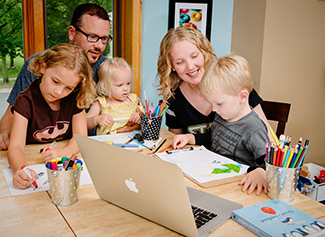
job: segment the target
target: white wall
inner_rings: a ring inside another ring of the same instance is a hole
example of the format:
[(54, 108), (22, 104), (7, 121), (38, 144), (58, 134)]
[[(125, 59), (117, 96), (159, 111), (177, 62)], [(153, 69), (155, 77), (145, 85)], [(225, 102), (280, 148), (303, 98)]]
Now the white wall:
[(310, 140), (309, 147), (306, 157), (306, 162), (313, 162), (321, 165), (325, 165), (325, 151), (323, 147), (325, 139), (325, 128), (324, 124), (325, 110), (325, 39), (325, 1), (313, 0), (268, 0), (266, 10), (262, 65), (261, 76), (260, 93), (262, 97), (268, 100), (272, 100), (283, 101), (291, 103), (291, 109), (288, 122), (286, 128), (286, 133), (291, 135), (296, 143), (300, 136)]

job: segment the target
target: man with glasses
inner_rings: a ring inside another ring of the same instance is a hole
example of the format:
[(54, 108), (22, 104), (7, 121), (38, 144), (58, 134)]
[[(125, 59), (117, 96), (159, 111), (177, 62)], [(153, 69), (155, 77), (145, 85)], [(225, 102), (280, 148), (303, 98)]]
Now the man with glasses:
[[(96, 83), (98, 82), (97, 72), (100, 65), (106, 58), (102, 56), (107, 44), (113, 39), (109, 33), (110, 31), (110, 22), (108, 14), (105, 9), (95, 4), (81, 4), (75, 8), (71, 23), (68, 29), (68, 34), (70, 42), (81, 47), (85, 50), (93, 71), (93, 78)], [(12, 127), (13, 117), (11, 110), (19, 93), (28, 87), (35, 78), (33, 74), (28, 69), (28, 61), (36, 55), (32, 55), (24, 64), (19, 74), (7, 100), (9, 105), (0, 122), (0, 150), (4, 150), (8, 148), (11, 128)]]

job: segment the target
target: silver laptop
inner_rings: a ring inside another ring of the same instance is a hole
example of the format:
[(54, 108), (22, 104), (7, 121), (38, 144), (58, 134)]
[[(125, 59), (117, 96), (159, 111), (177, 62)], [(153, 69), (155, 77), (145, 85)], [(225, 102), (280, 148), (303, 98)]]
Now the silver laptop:
[[(243, 206), (233, 202), (210, 194), (186, 187), (184, 177), (181, 170), (177, 165), (163, 161), (157, 158), (151, 157), (125, 149), (108, 144), (75, 134), (75, 138), (80, 149), (81, 154), (86, 164), (94, 185), (99, 197), (109, 202), (177, 232), (187, 236), (206, 236), (229, 218), (233, 210), (241, 208)], [(198, 207), (203, 213), (196, 222), (192, 211)], [(206, 219), (212, 219), (205, 224)]]

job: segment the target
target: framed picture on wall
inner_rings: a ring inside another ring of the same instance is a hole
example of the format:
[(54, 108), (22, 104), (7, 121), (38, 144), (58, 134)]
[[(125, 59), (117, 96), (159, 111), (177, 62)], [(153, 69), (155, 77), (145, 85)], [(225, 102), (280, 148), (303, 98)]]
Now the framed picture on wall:
[(205, 36), (210, 40), (211, 27), (212, 9), (212, 0), (169, 0), (169, 14), (168, 29), (172, 28), (176, 28), (180, 26), (189, 26), (194, 28), (201, 32)]

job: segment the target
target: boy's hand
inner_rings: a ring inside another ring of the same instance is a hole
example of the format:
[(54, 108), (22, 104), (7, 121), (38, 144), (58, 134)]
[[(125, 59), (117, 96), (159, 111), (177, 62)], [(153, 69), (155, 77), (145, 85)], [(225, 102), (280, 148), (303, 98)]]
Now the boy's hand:
[(239, 185), (243, 185), (242, 191), (244, 192), (248, 191), (247, 192), (249, 195), (253, 193), (256, 188), (256, 195), (260, 195), (262, 190), (263, 189), (264, 189), (264, 193), (267, 193), (268, 191), (268, 184), (266, 183), (267, 177), (266, 171), (262, 168), (256, 168), (256, 169), (248, 173), (239, 183)]
[(37, 175), (35, 171), (31, 169), (29, 169), (31, 173), (32, 177), (32, 179), (22, 170), (20, 169), (16, 171), (13, 177), (13, 186), (18, 189), (25, 189), (30, 187), (35, 180), (36, 182), (37, 176)]
[(195, 138), (193, 134), (180, 134), (173, 137), (172, 145), (173, 149), (180, 149), (184, 147), (185, 145), (190, 144), (195, 144)]

